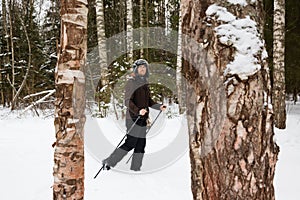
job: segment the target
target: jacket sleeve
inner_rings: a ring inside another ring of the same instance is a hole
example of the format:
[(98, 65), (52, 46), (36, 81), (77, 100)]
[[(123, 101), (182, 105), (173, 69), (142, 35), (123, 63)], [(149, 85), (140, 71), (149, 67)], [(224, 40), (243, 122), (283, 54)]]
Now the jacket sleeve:
[(139, 113), (139, 109), (135, 104), (133, 100), (134, 89), (133, 82), (132, 80), (128, 80), (128, 81), (125, 87), (125, 105), (129, 111), (135, 114), (136, 115), (140, 114)]

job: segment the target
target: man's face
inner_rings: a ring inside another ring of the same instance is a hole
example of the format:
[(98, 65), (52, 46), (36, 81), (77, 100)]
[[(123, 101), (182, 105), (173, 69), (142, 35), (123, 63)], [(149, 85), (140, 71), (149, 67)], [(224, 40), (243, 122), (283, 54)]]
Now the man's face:
[(144, 76), (146, 74), (147, 70), (146, 66), (145, 65), (141, 65), (139, 66), (138, 67), (138, 73), (140, 76)]

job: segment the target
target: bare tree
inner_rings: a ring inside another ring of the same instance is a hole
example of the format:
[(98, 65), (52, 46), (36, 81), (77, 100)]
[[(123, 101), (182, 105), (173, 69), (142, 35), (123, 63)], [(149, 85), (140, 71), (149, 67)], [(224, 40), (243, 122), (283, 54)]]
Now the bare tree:
[(19, 15), (22, 27), (24, 31), (24, 33), (26, 37), (28, 48), (28, 65), (26, 71), (26, 73), (20, 86), (12, 100), (11, 106), (11, 110), (14, 110), (17, 102), (17, 100), (20, 94), (24, 87), (29, 74), (29, 72), (31, 65), (31, 54), (32, 54), (30, 41), (26, 27), (23, 21)]
[(55, 112), (55, 127), (56, 137), (54, 157), (54, 172), (53, 199), (69, 199), (84, 199), (84, 130), (85, 116), (84, 112), (85, 106), (85, 77), (84, 72), (87, 49), (87, 19), (88, 9), (86, 0), (76, 0), (71, 2), (65, 1), (60, 1), (61, 9), (61, 37), (55, 76), (56, 95)]
[(285, 64), (284, 66), (285, 58), (285, 0), (274, 0), (274, 7), (273, 40), (273, 87), (272, 100), (274, 111), (274, 118), (275, 126), (281, 129), (285, 129), (286, 125), (286, 119), (285, 88)]
[(263, 22), (263, 11), (262, 0), (252, 1), (242, 1), (204, 0), (199, 1), (181, 0), (183, 24), (183, 35), (187, 35), (190, 40), (184, 39), (182, 52), (185, 59), (183, 67), (184, 74), (188, 81), (187, 108), (190, 139), (190, 150), (192, 186), (192, 191), (194, 200), (233, 199), (262, 199), (275, 200), (273, 182), (277, 157), (279, 150), (273, 139), (274, 134), (272, 113), (270, 84), (264, 44), (262, 37), (261, 21)]

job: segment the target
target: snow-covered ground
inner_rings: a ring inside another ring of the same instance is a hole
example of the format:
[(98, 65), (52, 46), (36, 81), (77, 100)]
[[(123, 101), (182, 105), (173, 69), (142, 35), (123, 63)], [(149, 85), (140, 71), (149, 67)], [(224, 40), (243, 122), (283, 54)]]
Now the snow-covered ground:
[[(44, 119), (35, 117), (26, 117), (23, 119), (19, 119), (9, 116), (3, 119), (5, 111), (0, 111), (1, 118), (0, 125), (1, 129), (0, 138), (0, 156), (1, 160), (0, 169), (0, 175), (1, 179), (0, 184), (0, 200), (37, 200), (52, 199), (52, 182), (53, 150), (51, 146), (54, 141), (54, 135), (53, 118), (48, 118)], [(92, 154), (86, 151), (86, 162), (85, 199), (90, 200), (102, 199), (117, 200), (123, 199), (126, 200), (151, 200), (164, 200), (168, 199), (185, 200), (193, 199), (190, 190), (190, 173), (188, 151), (170, 166), (150, 173), (140, 174), (133, 174), (116, 171), (105, 171), (99, 175), (97, 179), (92, 179), (99, 168), (99, 163)], [(276, 130), (276, 140), (280, 148), (280, 152), (276, 170), (275, 181), (276, 200), (299, 200), (300, 176), (299, 168), (300, 164), (300, 103), (296, 105), (288, 104), (288, 118), (286, 130)], [(177, 127), (174, 125), (168, 127), (168, 122), (172, 124), (172, 120), (165, 120), (163, 127), (167, 127), (169, 132), (175, 131)]]

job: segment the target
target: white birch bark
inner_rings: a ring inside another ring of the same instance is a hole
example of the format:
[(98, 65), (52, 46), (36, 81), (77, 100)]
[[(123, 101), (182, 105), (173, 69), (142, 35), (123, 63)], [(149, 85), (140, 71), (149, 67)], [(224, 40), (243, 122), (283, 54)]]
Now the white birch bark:
[(164, 0), (165, 14), (165, 35), (168, 35), (170, 31), (171, 26), (170, 21), (170, 16), (171, 18), (170, 13), (170, 9), (171, 5), (169, 5), (169, 0)]
[[(144, 49), (143, 51), (144, 45), (144, 32), (142, 29), (140, 32), (140, 47), (141, 45), (140, 53), (140, 57), (142, 58), (144, 57), (143, 53), (144, 55)], [(143, 26), (143, 14), (144, 10), (143, 8), (144, 4), (144, 0), (140, 0), (140, 14), (139, 12), (140, 16), (140, 28), (144, 27)]]
[(84, 199), (84, 143), (85, 105), (85, 65), (87, 49), (87, 24), (88, 4), (87, 0), (75, 0), (71, 3), (66, 1), (61, 0), (61, 37), (57, 64), (55, 72), (56, 101), (55, 104), (55, 122), (54, 120), (56, 138), (54, 156), (54, 161), (53, 174), (54, 178), (53, 191), (53, 199), (58, 200), (63, 200)]
[(272, 100), (274, 111), (274, 120), (276, 128), (284, 129), (286, 126), (286, 115), (285, 92), (285, 67), (284, 63), (285, 57), (285, 0), (274, 0), (274, 8), (273, 41), (273, 91), (272, 95), (273, 99)]
[(128, 0), (126, 1), (127, 19), (127, 52), (129, 63), (133, 63), (133, 14), (132, 9), (133, 11), (133, 5), (132, 0)]
[(97, 27), (98, 43), (99, 59), (99, 63), (101, 71), (101, 83), (102, 87), (103, 87), (108, 84), (108, 75), (107, 56), (106, 40), (105, 33), (105, 26), (104, 9), (103, 0), (96, 0), (96, 12), (97, 18), (96, 16), (97, 23)]
[(182, 25), (181, 8), (179, 11), (179, 16), (178, 33), (178, 42), (177, 57), (176, 74), (176, 79), (177, 95), (179, 107), (179, 112), (181, 115), (184, 111), (183, 104), (183, 92), (182, 75), (182, 45), (181, 47), (182, 41)]

